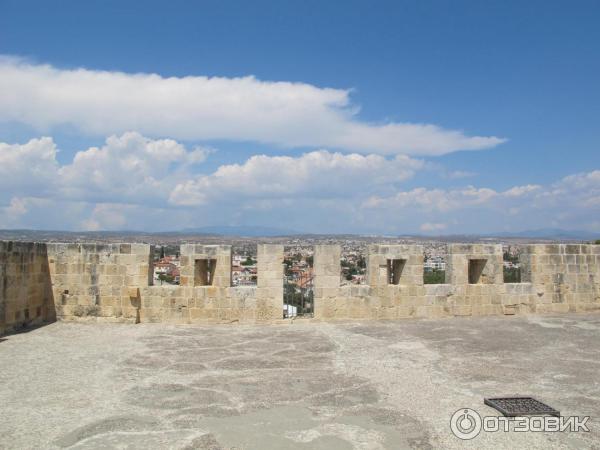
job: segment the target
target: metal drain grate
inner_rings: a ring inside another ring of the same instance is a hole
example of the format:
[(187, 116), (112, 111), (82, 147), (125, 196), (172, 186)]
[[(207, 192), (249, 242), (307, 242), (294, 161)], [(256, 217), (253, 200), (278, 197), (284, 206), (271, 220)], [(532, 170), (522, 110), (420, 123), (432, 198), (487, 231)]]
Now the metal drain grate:
[(549, 406), (531, 397), (505, 397), (503, 398), (485, 398), (484, 403), (500, 412), (505, 416), (512, 417), (530, 415), (550, 415), (560, 417), (560, 412)]

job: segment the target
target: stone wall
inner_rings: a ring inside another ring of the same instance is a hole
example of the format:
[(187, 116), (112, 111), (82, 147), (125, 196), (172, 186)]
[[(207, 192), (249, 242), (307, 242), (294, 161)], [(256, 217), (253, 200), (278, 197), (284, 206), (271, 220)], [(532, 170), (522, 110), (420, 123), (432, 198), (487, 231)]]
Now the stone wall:
[[(315, 280), (324, 280), (315, 286), (315, 317), (322, 320), (343, 319), (393, 319), (415, 317), (426, 318), (504, 314), (577, 312), (600, 311), (600, 246), (582, 244), (526, 245), (520, 256), (522, 283), (504, 283), (502, 245), (448, 244), (447, 249), (446, 284), (423, 284), (423, 248), (419, 245), (371, 245), (368, 250), (367, 263), (367, 286), (335, 286), (333, 261), (339, 260), (340, 248), (335, 245), (315, 247)], [(401, 272), (394, 280), (394, 260)]]
[(81, 318), (94, 318), (99, 317), (108, 320), (135, 322), (139, 320), (139, 289), (149, 284), (151, 273), (151, 246), (143, 244), (53, 244), (47, 244), (48, 259), (57, 318), (65, 320)]
[[(181, 286), (168, 285), (154, 286), (146, 285), (140, 288), (140, 322), (204, 323), (257, 322), (273, 321), (282, 317), (283, 301), (283, 245), (257, 245), (257, 269), (259, 274), (257, 286), (230, 287), (231, 273), (231, 246), (206, 246), (190, 244), (181, 246)], [(203, 266), (196, 263), (207, 259), (216, 260), (216, 266), (213, 273), (214, 277), (211, 285), (201, 285), (205, 282), (196, 276), (196, 266)]]
[[(259, 244), (257, 250), (258, 281), (256, 287), (231, 287), (231, 246), (188, 244), (181, 246), (181, 285), (152, 286), (152, 246), (144, 244), (39, 244), (0, 242), (0, 333), (33, 323), (51, 320), (98, 320), (130, 322), (215, 323), (244, 322), (249, 323), (282, 321), (283, 297), (283, 245)], [(370, 245), (367, 257), (367, 285), (340, 286), (340, 247), (336, 245), (316, 245), (314, 257), (314, 318), (321, 320), (352, 319), (388, 319), (563, 312), (600, 311), (600, 245), (526, 245), (521, 253), (522, 283), (504, 283), (501, 245), (465, 244), (449, 244), (445, 284), (423, 284), (423, 247), (419, 245)]]
[(217, 322), (252, 322), (271, 321), (282, 317), (283, 278), (283, 247), (276, 245), (258, 245), (258, 269), (260, 273), (257, 287), (231, 287), (231, 246), (190, 244), (181, 245), (181, 285), (152, 285), (152, 260), (153, 248), (146, 244), (48, 244), (48, 258), (57, 315), (61, 320), (98, 320), (128, 322), (210, 323)]
[(46, 246), (44, 244), (0, 241), (0, 334), (16, 331), (27, 326), (54, 320), (55, 316)]
[(528, 246), (524, 255), (524, 262), (527, 268), (527, 276), (534, 288), (531, 294), (536, 300), (536, 312), (574, 312), (595, 311), (599, 309), (600, 297), (600, 245), (562, 244), (558, 245), (536, 245)]

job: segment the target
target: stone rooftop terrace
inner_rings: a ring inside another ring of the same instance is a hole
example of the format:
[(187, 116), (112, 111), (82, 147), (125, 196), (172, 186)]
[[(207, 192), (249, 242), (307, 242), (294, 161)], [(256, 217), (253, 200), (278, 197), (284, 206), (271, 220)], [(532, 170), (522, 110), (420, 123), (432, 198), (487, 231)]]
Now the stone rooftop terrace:
[[(589, 448), (600, 445), (597, 421), (600, 416), (600, 314), (531, 315), (381, 322), (303, 323), (297, 320), (290, 325), (199, 325), (82, 323), (57, 322), (27, 332), (0, 337), (0, 448), (188, 448), (287, 449), (478, 448)], [(450, 434), (449, 419), (458, 408), (471, 407), (483, 415), (497, 415), (496, 411), (482, 404), (484, 397), (506, 394), (531, 394), (567, 415), (592, 416), (589, 433), (481, 433), (474, 441), (464, 442)]]

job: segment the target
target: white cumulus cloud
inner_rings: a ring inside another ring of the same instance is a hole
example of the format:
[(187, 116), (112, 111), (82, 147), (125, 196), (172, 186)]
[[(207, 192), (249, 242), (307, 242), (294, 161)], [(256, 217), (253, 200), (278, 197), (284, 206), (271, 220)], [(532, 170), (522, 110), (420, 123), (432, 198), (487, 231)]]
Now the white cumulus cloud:
[(306, 153), (298, 157), (257, 155), (248, 159), (245, 163), (221, 166), (212, 174), (191, 179), (177, 185), (170, 196), (170, 200), (173, 204), (184, 205), (200, 205), (216, 199), (267, 198), (279, 198), (304, 196), (315, 197), (347, 197), (372, 191), (373, 189), (389, 186), (407, 179), (424, 166), (422, 161), (399, 155), (391, 159), (378, 155), (341, 154), (323, 150)]
[(600, 231), (600, 170), (570, 175), (548, 185), (523, 184), (502, 189), (470, 185), (451, 189), (418, 187), (406, 188), (407, 181), (418, 186), (417, 173), (426, 171), (429, 184), (436, 168), (421, 160), (402, 155), (393, 156), (350, 154), (321, 150), (294, 156), (255, 155), (238, 164), (227, 164), (200, 175), (193, 165), (200, 164), (212, 150), (204, 148), (187, 148), (176, 140), (148, 138), (134, 131), (108, 137), (102, 146), (87, 148), (75, 153), (72, 160), (61, 164), (57, 159), (58, 149), (51, 137), (44, 137), (21, 144), (0, 143), (0, 228), (99, 229), (175, 230), (206, 225), (266, 225), (315, 232), (365, 232), (399, 234), (413, 232), (461, 234), (554, 227)]
[(188, 176), (186, 171), (191, 165), (202, 163), (212, 149), (198, 148), (188, 151), (182, 144), (170, 139), (151, 140), (135, 132), (127, 132), (120, 136), (110, 136), (103, 147), (92, 147), (84, 151), (77, 152), (71, 164), (61, 167), (58, 171), (61, 193), (68, 198), (113, 201), (138, 201), (156, 198), (167, 197), (178, 178)]
[(417, 188), (405, 191), (401, 190), (389, 196), (372, 195), (364, 199), (360, 208), (373, 222), (402, 224), (413, 223), (414, 218), (428, 219), (420, 228), (424, 232), (434, 231), (432, 226), (437, 223), (453, 223), (445, 229), (456, 234), (479, 233), (485, 230), (492, 232), (506, 230), (520, 231), (527, 229), (555, 227), (600, 231), (594, 218), (600, 215), (600, 170), (570, 175), (548, 186), (534, 185), (515, 186), (502, 191), (489, 188), (478, 188), (471, 186), (453, 189), (437, 189)]
[(47, 137), (33, 139), (24, 144), (14, 144), (0, 143), (0, 199), (5, 198), (12, 192), (17, 192), (21, 195), (38, 193), (51, 189), (58, 166), (56, 159), (57, 149), (52, 139)]
[(222, 139), (236, 141), (253, 141), (287, 147), (324, 147), (365, 153), (427, 155), (439, 155), (458, 150), (473, 150), (489, 148), (502, 143), (503, 139), (492, 136), (469, 136), (458, 130), (450, 130), (430, 124), (404, 123), (369, 123), (358, 119), (359, 108), (350, 101), (350, 90), (319, 87), (304, 83), (261, 81), (252, 76), (236, 78), (192, 76), (180, 77), (165, 77), (155, 74), (137, 74), (81, 69), (60, 69), (50, 65), (32, 64), (16, 58), (2, 57), (0, 63), (0, 121), (12, 121), (26, 124), (44, 132), (58, 126), (68, 125), (88, 134), (104, 136), (134, 130), (152, 137), (169, 136), (176, 139), (197, 140)]

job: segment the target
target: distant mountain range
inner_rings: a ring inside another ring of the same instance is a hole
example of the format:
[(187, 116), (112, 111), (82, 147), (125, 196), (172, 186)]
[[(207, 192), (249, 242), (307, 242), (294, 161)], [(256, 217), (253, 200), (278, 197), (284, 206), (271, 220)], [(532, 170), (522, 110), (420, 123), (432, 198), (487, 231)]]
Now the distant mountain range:
[(547, 228), (547, 229), (528, 230), (517, 232), (504, 232), (486, 235), (490, 237), (504, 237), (527, 238), (554, 239), (555, 240), (591, 240), (600, 239), (600, 233), (596, 233), (579, 230), (568, 230)]
[(186, 234), (191, 233), (229, 236), (252, 237), (271, 237), (288, 236), (302, 234), (297, 231), (273, 227), (251, 226), (207, 226), (209, 227), (190, 228), (181, 230), (181, 233)]
[[(251, 226), (210, 226), (208, 227), (192, 228), (181, 230), (181, 233), (186, 233), (230, 236), (251, 237), (275, 237), (286, 236), (315, 235), (317, 234), (305, 233), (292, 230), (273, 227)], [(561, 240), (591, 240), (600, 239), (600, 233), (595, 233), (579, 230), (548, 229), (529, 230), (513, 232), (504, 232), (480, 234), (475, 234), (471, 236), (477, 237), (524, 238), (531, 238)], [(354, 236), (349, 233), (343, 233), (339, 236)], [(426, 235), (414, 234), (415, 237), (426, 237)], [(440, 238), (449, 237), (441, 234)], [(326, 233), (322, 234), (317, 235), (327, 235)]]
[(545, 229), (478, 234), (451, 235), (413, 234), (385, 235), (367, 234), (332, 234), (322, 233), (316, 234), (298, 232), (294, 230), (274, 227), (252, 226), (208, 226), (206, 227), (189, 228), (176, 231), (149, 232), (130, 230), (108, 231), (92, 231), (88, 232), (80, 231), (36, 230), (17, 229), (9, 230), (0, 230), (0, 239), (32, 239), (62, 239), (67, 240), (74, 237), (84, 236), (88, 239), (103, 237), (145, 237), (158, 236), (171, 237), (194, 235), (213, 237), (240, 237), (244, 238), (275, 237), (300, 237), (323, 238), (334, 236), (341, 239), (364, 238), (393, 238), (437, 240), (451, 242), (495, 239), (516, 239), (571, 240), (591, 241), (600, 239), (600, 234), (581, 230)]

